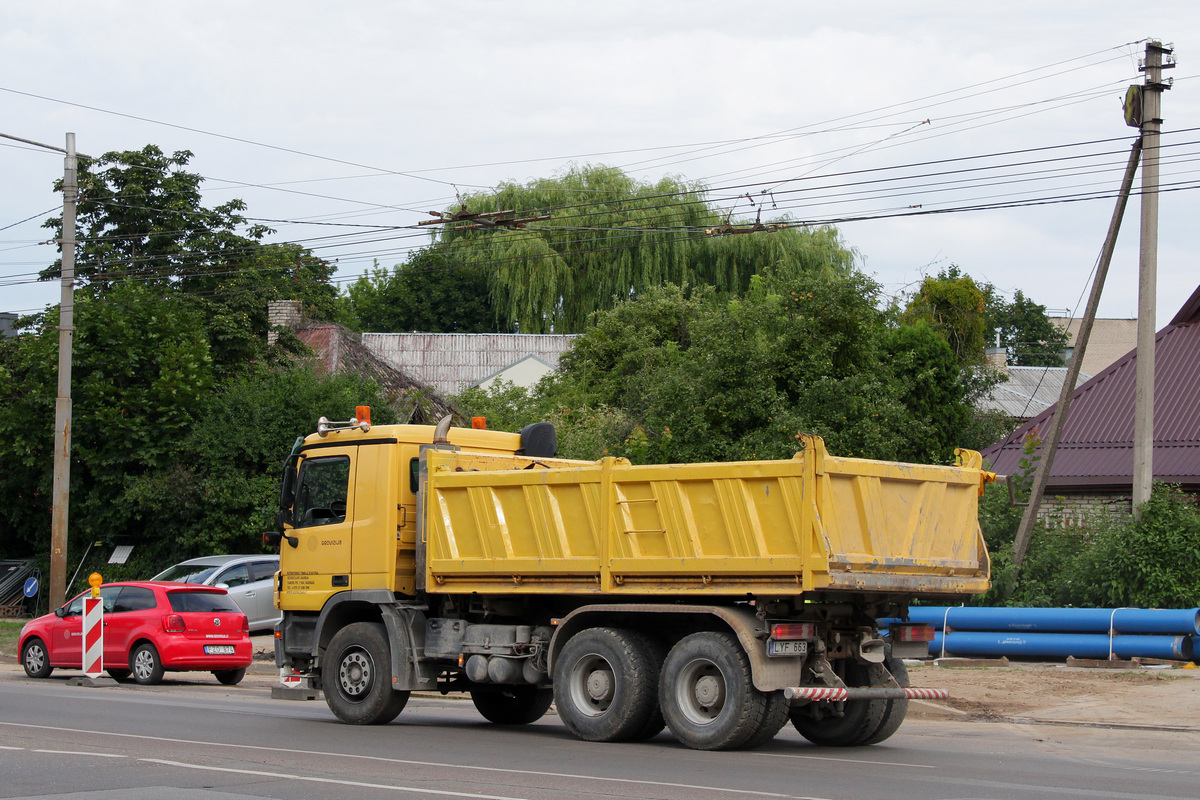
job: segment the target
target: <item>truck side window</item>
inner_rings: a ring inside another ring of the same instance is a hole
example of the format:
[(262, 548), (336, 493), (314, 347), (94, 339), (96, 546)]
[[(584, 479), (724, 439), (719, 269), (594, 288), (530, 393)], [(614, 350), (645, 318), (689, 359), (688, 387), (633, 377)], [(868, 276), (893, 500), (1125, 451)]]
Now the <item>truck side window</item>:
[(415, 496), (419, 491), (419, 481), (420, 459), (415, 457), (410, 460), (410, 487), (411, 491)]
[(324, 458), (310, 458), (305, 460), (299, 475), (294, 509), (295, 527), (299, 528), (344, 522), (346, 514), (349, 485), (350, 461), (347, 456)]

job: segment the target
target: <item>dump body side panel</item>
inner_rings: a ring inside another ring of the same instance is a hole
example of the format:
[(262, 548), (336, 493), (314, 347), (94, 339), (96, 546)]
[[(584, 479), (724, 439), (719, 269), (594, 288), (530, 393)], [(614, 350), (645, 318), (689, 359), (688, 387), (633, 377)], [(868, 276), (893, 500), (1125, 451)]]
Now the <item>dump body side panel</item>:
[(453, 593), (545, 593), (665, 595), (797, 594), (812, 590), (891, 591), (967, 594), (986, 590), (988, 566), (975, 519), (980, 466), (937, 467), (829, 457), (815, 436), (807, 451), (788, 461), (636, 466), (619, 459), (511, 470), (504, 460), (473, 455), (469, 468), (452, 452), (428, 452), (426, 580), (430, 591)]

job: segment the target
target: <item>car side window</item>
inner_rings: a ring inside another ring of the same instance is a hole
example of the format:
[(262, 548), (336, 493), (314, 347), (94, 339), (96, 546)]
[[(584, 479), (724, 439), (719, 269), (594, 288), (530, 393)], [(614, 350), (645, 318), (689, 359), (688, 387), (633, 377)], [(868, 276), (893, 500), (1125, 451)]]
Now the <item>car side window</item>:
[(144, 587), (123, 587), (112, 608), (113, 613), (154, 609), (157, 605), (157, 601), (152, 590)]
[(83, 605), (85, 594), (74, 598), (67, 607), (64, 616), (78, 616), (83, 614)]
[(252, 582), (272, 579), (275, 573), (278, 569), (278, 564), (274, 561), (265, 561), (263, 562), (254, 562), (249, 565), (250, 571), (250, 578)]
[(240, 564), (224, 571), (213, 581), (213, 585), (217, 585), (224, 584), (231, 588), (245, 584), (250, 581), (249, 571), (245, 564)]
[(294, 508), (295, 527), (299, 528), (320, 525), (339, 523), (345, 520), (349, 487), (350, 461), (347, 456), (312, 458), (305, 460), (300, 473)]
[(110, 613), (114, 611), (117, 598), (121, 591), (125, 587), (113, 586), (106, 586), (101, 588), (100, 592), (103, 605), (104, 613)]

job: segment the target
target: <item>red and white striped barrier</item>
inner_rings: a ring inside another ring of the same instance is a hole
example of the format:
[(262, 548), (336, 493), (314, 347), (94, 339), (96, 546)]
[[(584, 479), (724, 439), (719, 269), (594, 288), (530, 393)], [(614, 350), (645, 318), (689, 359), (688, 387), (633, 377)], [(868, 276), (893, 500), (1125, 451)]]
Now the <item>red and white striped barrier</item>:
[(94, 678), (100, 676), (103, 670), (103, 599), (99, 597), (85, 597), (84, 602), (84, 613), (82, 623), (83, 670), (86, 676)]
[(837, 687), (794, 687), (784, 689), (785, 699), (792, 700), (827, 701), (835, 702), (850, 699), (884, 699), (889, 698), (900, 699), (943, 700), (948, 699), (949, 693), (946, 689), (904, 688), (891, 688), (875, 687), (863, 689), (849, 689)]

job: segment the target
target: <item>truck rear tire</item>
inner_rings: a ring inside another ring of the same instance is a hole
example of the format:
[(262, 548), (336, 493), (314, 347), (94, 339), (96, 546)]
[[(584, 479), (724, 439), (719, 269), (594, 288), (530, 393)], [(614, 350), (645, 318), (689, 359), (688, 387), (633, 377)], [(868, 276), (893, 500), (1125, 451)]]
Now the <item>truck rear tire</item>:
[(602, 627), (583, 630), (569, 639), (555, 660), (554, 698), (560, 719), (575, 737), (589, 741), (614, 742), (648, 738), (662, 729), (658, 708), (658, 667), (661, 662), (649, 638), (635, 631)]
[(327, 705), (339, 720), (352, 724), (385, 724), (393, 720), (404, 709), (409, 697), (409, 691), (396, 691), (391, 688), (392, 669), (385, 627), (381, 623), (359, 622), (348, 625), (335, 634), (324, 656), (321, 677)]
[(471, 697), (475, 706), (482, 716), (490, 722), (500, 725), (520, 725), (529, 724), (536, 721), (545, 715), (554, 700), (552, 689), (529, 686), (501, 686), (490, 689), (475, 689), (471, 691)]
[[(906, 717), (909, 705), (908, 699), (883, 700), (885, 707), (881, 722), (877, 729), (858, 744), (864, 745), (874, 745), (891, 737), (898, 729)], [(891, 655), (889, 645), (889, 652), (883, 664), (902, 688), (910, 685), (907, 670), (902, 660), (895, 658)]]
[(774, 736), (785, 721), (782, 694), (761, 692), (754, 688), (749, 659), (736, 638), (732, 634), (721, 632), (699, 632), (685, 637), (672, 648), (663, 665), (660, 686), (660, 702), (667, 726), (679, 741), (690, 748), (704, 750), (727, 750), (761, 745)]
[[(791, 709), (790, 718), (795, 729), (805, 738), (816, 745), (831, 747), (845, 747), (863, 744), (886, 724), (889, 700), (856, 700), (811, 702)], [(847, 660), (844, 669), (843, 681), (849, 688), (869, 685), (870, 673), (866, 666), (855, 661)]]

